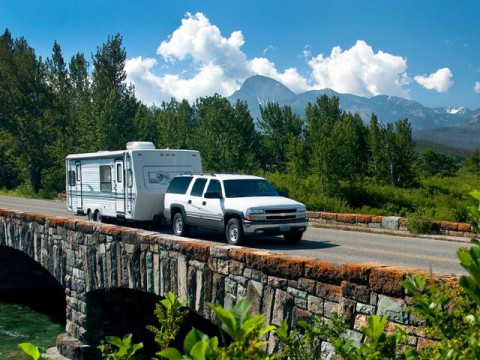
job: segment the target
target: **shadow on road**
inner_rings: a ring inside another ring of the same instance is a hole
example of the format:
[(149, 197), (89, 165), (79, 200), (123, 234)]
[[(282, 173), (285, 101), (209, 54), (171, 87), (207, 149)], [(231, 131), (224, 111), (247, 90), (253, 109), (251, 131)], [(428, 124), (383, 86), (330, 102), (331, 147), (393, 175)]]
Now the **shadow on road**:
[[(252, 237), (247, 238), (243, 246), (255, 249), (259, 249), (276, 251), (307, 250), (316, 249), (316, 250), (329, 248), (338, 246), (338, 245), (325, 242), (303, 239), (298, 244), (288, 244), (282, 236), (269, 236), (267, 237)], [(227, 245), (224, 233), (219, 231), (197, 229), (192, 231), (190, 238), (191, 238), (215, 242), (217, 243)], [(160, 230), (163, 233), (172, 234), (170, 227), (165, 227)]]
[[(282, 236), (268, 236), (266, 237), (257, 237), (247, 238), (243, 246), (255, 249), (257, 249), (286, 252), (298, 250), (317, 250), (330, 248), (339, 246), (339, 245), (326, 242), (317, 241), (304, 238), (297, 244), (290, 244), (286, 242)], [(146, 223), (133, 223), (115, 220), (113, 219), (106, 219), (106, 223), (143, 229), (170, 235), (173, 234), (171, 226)], [(224, 233), (219, 231), (200, 229), (193, 229), (189, 237), (189, 238), (214, 242), (220, 245), (227, 245)]]

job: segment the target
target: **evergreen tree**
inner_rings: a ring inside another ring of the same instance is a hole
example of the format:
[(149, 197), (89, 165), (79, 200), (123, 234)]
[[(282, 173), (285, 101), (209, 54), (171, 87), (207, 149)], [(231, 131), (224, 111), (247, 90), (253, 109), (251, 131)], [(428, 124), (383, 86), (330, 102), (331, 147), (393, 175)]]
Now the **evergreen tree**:
[(18, 140), (13, 134), (15, 118), (15, 102), (18, 95), (18, 89), (16, 85), (16, 77), (14, 71), (14, 55), (13, 51), (14, 45), (14, 41), (8, 28), (0, 38), (0, 188), (12, 189), (19, 185), (21, 181), (21, 176), (15, 149), (18, 145)]
[(7, 29), (2, 38), (1, 42), (2, 59), (0, 63), (0, 76), (2, 80), (0, 95), (2, 101), (1, 128), (11, 136), (5, 136), (10, 142), (9, 147), (13, 148), (19, 164), (18, 169), (24, 180), (28, 179), (33, 191), (37, 193), (42, 187), (42, 175), (46, 165), (51, 162), (46, 149), (47, 145), (53, 142), (55, 133), (50, 110), (52, 105), (52, 95), (47, 84), (46, 69), (41, 59), (37, 59), (34, 51), (23, 37), (14, 41)]
[(368, 136), (368, 147), (369, 151), (368, 172), (375, 182), (380, 184), (389, 183), (393, 186), (410, 187), (416, 182), (416, 174), (414, 166), (416, 158), (415, 149), (415, 143), (412, 136), (412, 129), (408, 119), (405, 119), (383, 125), (378, 120), (376, 115), (372, 114), (369, 127)]
[(134, 132), (134, 119), (138, 105), (134, 95), (133, 88), (125, 83), (126, 75), (124, 68), (126, 59), (126, 52), (122, 45), (122, 38), (118, 33), (115, 37), (108, 37), (107, 43), (98, 49), (93, 59), (92, 87), (93, 109), (93, 115), (96, 121), (96, 145), (98, 150), (115, 150), (124, 148), (127, 142), (133, 140)]
[(156, 120), (158, 136), (159, 147), (183, 149), (190, 147), (193, 141), (193, 135), (195, 132), (196, 128), (193, 109), (185, 98), (182, 102), (179, 102), (173, 98), (168, 102), (162, 102), (161, 107), (154, 111)]
[(146, 105), (140, 104), (137, 109), (134, 120), (134, 126), (135, 140), (142, 141), (149, 141), (156, 142), (157, 131), (158, 132), (154, 114), (155, 109), (149, 109)]
[(235, 112), (228, 100), (220, 95), (216, 94), (214, 96), (199, 98), (195, 104), (195, 115), (198, 122), (198, 131), (196, 132), (195, 147), (201, 151), (204, 169), (215, 172), (224, 172), (228, 173), (235, 172), (239, 167), (238, 159), (242, 150), (239, 146), (242, 135), (237, 132), (235, 121)]
[(332, 178), (331, 180), (338, 187), (341, 182), (347, 182), (351, 184), (361, 179), (365, 174), (367, 156), (366, 133), (366, 129), (361, 118), (358, 114), (353, 115), (349, 113), (345, 113), (340, 121), (338, 121), (334, 124), (332, 133), (329, 138), (330, 142), (330, 150), (335, 156), (335, 161), (331, 161), (331, 168), (329, 173)]
[(53, 96), (53, 102), (50, 111), (51, 116), (54, 123), (55, 141), (48, 146), (48, 151), (52, 159), (51, 163), (45, 171), (44, 179), (46, 187), (52, 190), (59, 191), (63, 190), (65, 185), (64, 166), (65, 156), (74, 151), (73, 140), (77, 135), (77, 130), (75, 124), (71, 121), (70, 114), (71, 86), (68, 75), (67, 67), (63, 58), (60, 45), (55, 40), (54, 44), (52, 58), (48, 58), (46, 62), (48, 83)]
[(409, 187), (415, 184), (416, 174), (414, 168), (416, 158), (415, 147), (415, 143), (412, 136), (412, 128), (407, 118), (396, 122), (395, 123), (395, 135), (394, 139), (395, 159), (395, 167), (396, 185), (403, 187)]
[(286, 105), (282, 107), (277, 103), (269, 103), (264, 107), (260, 105), (261, 118), (258, 122), (258, 126), (261, 134), (264, 152), (264, 165), (268, 170), (283, 173), (287, 170), (288, 157), (291, 153), (291, 149), (295, 147), (302, 137), (303, 125), (302, 119), (292, 111), (291, 107)]
[(452, 155), (441, 153), (430, 149), (426, 149), (421, 151), (416, 161), (416, 167), (420, 174), (424, 176), (433, 176), (437, 175), (446, 176), (453, 176), (457, 173), (458, 167), (456, 158)]
[(69, 65), (69, 77), (71, 93), (69, 113), (72, 137), (72, 152), (75, 153), (95, 151), (97, 149), (96, 144), (96, 123), (92, 111), (92, 105), (91, 88), (88, 73), (88, 63), (85, 57), (82, 53), (78, 53), (71, 58)]
[(480, 175), (480, 147), (469, 152), (466, 157), (461, 169), (462, 171), (467, 173), (476, 175)]
[(393, 140), (392, 131), (387, 132), (387, 128), (380, 124), (376, 115), (372, 113), (368, 130), (368, 175), (373, 179), (376, 184), (394, 184), (394, 173), (393, 175), (394, 165)]
[(338, 97), (329, 98), (326, 94), (318, 98), (314, 104), (309, 103), (306, 108), (306, 123), (307, 127), (306, 134), (306, 144), (310, 154), (312, 174), (319, 177), (323, 190), (325, 194), (335, 194), (337, 191), (337, 177), (335, 173), (336, 154), (333, 148), (335, 143), (331, 137), (335, 124), (341, 120), (344, 114), (339, 105), (339, 101)]
[(258, 170), (260, 165), (258, 153), (259, 143), (259, 137), (256, 131), (253, 119), (249, 111), (247, 103), (237, 100), (234, 106), (234, 129), (238, 142), (234, 142), (233, 146), (237, 148), (232, 152), (237, 154), (235, 172), (254, 173)]

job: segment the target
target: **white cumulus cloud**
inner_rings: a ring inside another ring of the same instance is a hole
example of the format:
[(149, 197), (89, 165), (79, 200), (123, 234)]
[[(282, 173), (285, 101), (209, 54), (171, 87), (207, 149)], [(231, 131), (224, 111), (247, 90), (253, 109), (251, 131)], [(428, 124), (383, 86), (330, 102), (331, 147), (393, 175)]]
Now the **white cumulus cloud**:
[(453, 75), (449, 68), (442, 68), (433, 73), (428, 76), (424, 75), (423, 76), (419, 75), (414, 78), (417, 83), (429, 90), (436, 90), (437, 92), (444, 93), (448, 91), (452, 87), (454, 83), (452, 79)]
[(476, 93), (480, 93), (480, 82), (478, 81), (476, 81), (474, 86), (474, 90)]
[(354, 46), (347, 50), (343, 50), (338, 46), (333, 48), (329, 56), (325, 57), (322, 53), (310, 60), (309, 65), (312, 70), (312, 75), (316, 88), (330, 88), (341, 93), (349, 93), (368, 97), (382, 94), (395, 95), (404, 97), (408, 97), (408, 92), (404, 87), (409, 81), (406, 71), (407, 69), (407, 63), (406, 59), (380, 51), (375, 53), (370, 45), (359, 39)]
[[(241, 31), (235, 31), (226, 36), (202, 13), (191, 14), (187, 13), (179, 25), (166, 40), (161, 41), (157, 49), (158, 58), (146, 58), (140, 57), (128, 59), (126, 65), (127, 81), (135, 85), (137, 98), (148, 104), (160, 103), (174, 97), (179, 100), (186, 99), (192, 103), (199, 97), (217, 94), (228, 96), (238, 89), (247, 78), (256, 74), (268, 76), (281, 82), (295, 92), (299, 93), (314, 89), (330, 88), (341, 93), (349, 93), (368, 97), (382, 94), (409, 97), (407, 86), (411, 80), (407, 73), (407, 58), (380, 51), (375, 52), (372, 47), (364, 41), (358, 40), (351, 48), (344, 50), (337, 46), (326, 56), (322, 54), (312, 55), (311, 47), (307, 44), (303, 50), (303, 56), (308, 60), (306, 69), (299, 70), (293, 66), (280, 71), (272, 61), (265, 57), (274, 46), (268, 45), (263, 56), (248, 58), (241, 48), (246, 42)], [(452, 85), (451, 72), (447, 69), (442, 69), (428, 77), (415, 77), (416, 81), (427, 83), (438, 91), (446, 90)], [(188, 71), (173, 70), (183, 64)]]
[(258, 74), (272, 77), (282, 82), (294, 91), (304, 91), (308, 89), (307, 80), (299, 75), (296, 69), (291, 68), (279, 73), (274, 64), (264, 57), (248, 60), (246, 55), (241, 49), (245, 41), (243, 35), (240, 31), (235, 31), (227, 38), (222, 35), (219, 28), (211, 24), (208, 18), (201, 13), (191, 14), (187, 13), (179, 28), (175, 30), (167, 40), (161, 42), (156, 53), (162, 57), (164, 63), (169, 64), (179, 61), (192, 61), (194, 68), (194, 74), (189, 77), (183, 74), (170, 74), (156, 75), (154, 69), (158, 64), (157, 60), (149, 58), (135, 58), (127, 60), (126, 68), (127, 80), (135, 85), (137, 97), (143, 101), (150, 104), (168, 100), (172, 97), (179, 99), (186, 99), (192, 102), (201, 96), (212, 95), (216, 92), (227, 97), (240, 87), (244, 80), (253, 75)]

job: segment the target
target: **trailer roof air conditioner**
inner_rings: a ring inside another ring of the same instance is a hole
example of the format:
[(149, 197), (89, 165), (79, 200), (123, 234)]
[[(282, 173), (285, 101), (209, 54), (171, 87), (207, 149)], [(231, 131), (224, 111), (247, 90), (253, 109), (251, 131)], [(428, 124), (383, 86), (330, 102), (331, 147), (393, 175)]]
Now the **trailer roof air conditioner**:
[(150, 149), (155, 149), (155, 145), (151, 142), (139, 141), (135, 141), (133, 142), (128, 142), (126, 147), (128, 151), (129, 150), (138, 150), (143, 149), (141, 150)]

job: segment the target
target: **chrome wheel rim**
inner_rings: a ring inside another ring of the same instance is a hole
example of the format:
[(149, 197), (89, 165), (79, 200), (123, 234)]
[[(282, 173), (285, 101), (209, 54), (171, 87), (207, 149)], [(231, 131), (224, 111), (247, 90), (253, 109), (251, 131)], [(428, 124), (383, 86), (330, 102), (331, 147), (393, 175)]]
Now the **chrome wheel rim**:
[(238, 240), (239, 233), (238, 228), (236, 225), (231, 225), (229, 229), (229, 236), (232, 242), (237, 242)]
[(182, 222), (178, 217), (175, 221), (175, 233), (177, 234), (181, 234), (183, 229), (183, 224)]

